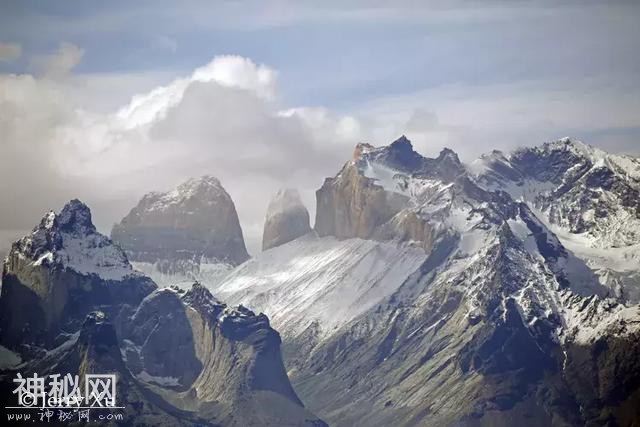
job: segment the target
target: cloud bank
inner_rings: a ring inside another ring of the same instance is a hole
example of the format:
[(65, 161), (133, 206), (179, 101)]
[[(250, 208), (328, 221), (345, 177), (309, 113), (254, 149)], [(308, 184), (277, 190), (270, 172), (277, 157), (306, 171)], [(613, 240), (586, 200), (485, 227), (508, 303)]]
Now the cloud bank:
[(324, 175), (332, 174), (348, 154), (355, 141), (363, 136), (355, 119), (315, 108), (282, 109), (277, 100), (276, 71), (240, 56), (220, 56), (186, 76), (144, 93), (133, 96), (130, 102), (111, 114), (101, 114), (77, 108), (65, 96), (67, 86), (75, 83), (67, 77), (82, 55), (82, 49), (64, 43), (54, 54), (37, 59), (44, 73), (41, 78), (28, 75), (3, 75), (0, 84), (0, 105), (5, 119), (0, 122), (0, 132), (5, 138), (3, 157), (10, 160), (0, 171), (0, 190), (6, 203), (0, 207), (3, 228), (25, 228), (25, 210), (33, 214), (26, 215), (33, 223), (42, 211), (58, 206), (71, 197), (81, 197), (89, 202), (99, 225), (105, 232), (147, 191), (169, 189), (189, 177), (210, 173), (218, 177), (236, 202), (249, 246), (258, 248), (266, 206), (271, 195), (284, 184), (302, 189), (311, 208), (314, 204), (313, 193)]
[[(278, 71), (241, 56), (217, 56), (205, 65), (143, 91), (105, 112), (92, 106), (109, 104), (109, 93), (120, 92), (127, 81), (139, 86), (144, 76), (81, 75), (74, 71), (86, 51), (70, 43), (63, 43), (52, 53), (31, 58), (33, 74), (0, 74), (0, 130), (3, 162), (0, 168), (0, 227), (6, 237), (33, 226), (44, 212), (78, 196), (92, 207), (97, 226), (106, 234), (146, 192), (168, 190), (189, 177), (210, 174), (217, 176), (234, 199), (250, 252), (259, 250), (264, 217), (269, 198), (281, 187), (297, 187), (313, 217), (315, 207), (315, 193), (326, 176), (333, 176), (350, 156), (356, 142), (366, 141), (380, 146), (405, 133), (422, 154), (434, 155), (445, 146), (456, 150), (467, 161), (490, 149), (509, 149), (519, 145), (530, 145), (570, 134), (613, 151), (629, 151), (629, 137), (640, 128), (636, 112), (640, 110), (640, 99), (625, 87), (606, 87), (584, 80), (580, 93), (563, 90), (561, 81), (554, 86), (539, 82), (499, 83), (488, 85), (447, 85), (405, 95), (385, 96), (343, 112), (324, 107), (287, 105), (282, 100)], [(611, 129), (627, 130), (619, 145)]]

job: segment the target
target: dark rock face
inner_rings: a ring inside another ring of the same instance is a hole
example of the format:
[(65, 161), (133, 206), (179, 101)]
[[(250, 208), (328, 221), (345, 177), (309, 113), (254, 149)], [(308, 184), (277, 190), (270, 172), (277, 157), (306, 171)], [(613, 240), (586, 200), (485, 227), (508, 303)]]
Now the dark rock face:
[(571, 168), (577, 166), (577, 171), (585, 171), (592, 163), (571, 149), (571, 140), (566, 140), (562, 146), (554, 147), (548, 144), (539, 148), (517, 150), (512, 159), (513, 164), (522, 172), (524, 176), (530, 176), (540, 181), (548, 181), (559, 183), (564, 179), (567, 171)]
[(192, 179), (182, 184), (172, 191), (165, 193), (150, 193), (144, 196), (135, 208), (118, 224), (114, 226), (111, 236), (126, 252), (130, 260), (153, 263), (165, 260), (175, 261), (188, 260), (198, 262), (202, 259), (212, 262), (222, 262), (234, 265), (240, 264), (249, 257), (246, 249), (236, 210), (231, 198), (216, 178), (209, 176), (205, 176), (198, 179)]
[[(224, 425), (251, 425), (256, 422), (268, 425), (325, 425), (304, 409), (289, 381), (281, 358), (279, 334), (270, 327), (268, 318), (263, 314), (256, 315), (244, 307), (231, 308), (215, 299), (205, 287), (197, 283), (188, 291), (175, 288), (159, 289), (146, 298), (122, 327), (128, 368), (139, 378), (152, 384), (168, 380), (175, 379), (165, 394), (180, 409), (197, 408), (202, 417), (214, 416)], [(277, 415), (267, 402), (278, 402), (290, 412)], [(246, 413), (238, 413), (237, 405), (246, 406)]]
[(294, 189), (284, 189), (279, 191), (270, 202), (268, 208), (265, 221), (263, 236), (262, 249), (265, 250), (278, 246), (293, 240), (310, 232), (309, 214), (306, 208), (302, 203), (298, 191)]
[(437, 177), (442, 179), (447, 182), (450, 182), (460, 175), (464, 173), (464, 168), (455, 152), (447, 148), (443, 149), (437, 158), (433, 159), (424, 157), (415, 151), (411, 143), (405, 136), (401, 137), (387, 146), (376, 148), (367, 144), (359, 144), (356, 148), (354, 159), (361, 167), (363, 163), (372, 162), (383, 164), (395, 170), (415, 176), (428, 177)]
[(95, 233), (96, 229), (92, 222), (92, 218), (90, 210), (85, 204), (75, 198), (65, 205), (56, 218), (60, 231), (85, 235), (91, 233)]
[(572, 343), (567, 347), (564, 376), (569, 386), (579, 403), (585, 418), (585, 424), (590, 426), (607, 425), (634, 425), (640, 418), (640, 343), (638, 333), (629, 336), (621, 337), (613, 335), (608, 335), (601, 337), (591, 345)]
[(122, 358), (115, 328), (104, 312), (93, 312), (88, 314), (79, 331), (71, 336), (66, 342), (41, 358), (32, 359), (15, 370), (5, 371), (0, 374), (0, 392), (3, 402), (15, 402), (17, 397), (10, 392), (16, 387), (11, 381), (19, 373), (24, 377), (30, 377), (35, 373), (40, 377), (51, 375), (59, 375), (63, 378), (68, 374), (75, 376), (81, 381), (80, 387), (84, 388), (84, 376), (88, 374), (116, 375), (116, 406), (123, 407), (118, 409), (93, 409), (90, 415), (94, 423), (107, 425), (107, 421), (99, 421), (98, 416), (123, 415), (122, 425), (194, 425), (213, 426), (218, 424), (206, 419), (198, 418), (195, 414), (177, 409), (156, 393), (146, 388), (131, 375)]
[(99, 308), (114, 316), (122, 305), (136, 305), (157, 287), (151, 280), (135, 272), (131, 267), (124, 253), (107, 238), (97, 233), (91, 221), (91, 215), (87, 206), (76, 200), (68, 203), (59, 214), (49, 212), (31, 234), (14, 243), (3, 267), (3, 288), (0, 297), (0, 342), (13, 350), (28, 343), (50, 348), (55, 343), (57, 335), (63, 331), (67, 333), (77, 331), (88, 313)]
[(146, 297), (123, 327), (124, 351), (130, 371), (137, 375), (143, 372), (152, 377), (165, 378), (176, 378), (175, 386), (182, 389), (189, 387), (200, 373), (202, 366), (196, 355), (196, 338), (193, 334), (185, 308), (178, 294), (172, 289), (165, 288), (157, 290)]

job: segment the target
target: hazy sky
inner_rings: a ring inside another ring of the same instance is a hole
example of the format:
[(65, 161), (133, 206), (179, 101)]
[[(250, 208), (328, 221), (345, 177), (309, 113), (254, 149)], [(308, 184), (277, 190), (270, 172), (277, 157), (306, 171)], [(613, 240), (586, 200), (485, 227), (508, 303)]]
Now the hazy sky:
[(481, 1), (390, 2), (242, 2), (120, 2), (116, 1), (0, 2), (0, 247), (35, 225), (47, 209), (58, 209), (70, 198), (79, 197), (91, 206), (97, 226), (105, 233), (148, 191), (170, 189), (188, 177), (207, 173), (218, 176), (236, 203), (250, 252), (258, 250), (268, 198), (281, 186), (297, 186), (313, 216), (315, 206), (314, 191), (347, 160), (359, 140), (382, 146), (404, 133), (424, 155), (435, 155), (444, 145), (455, 150), (467, 161), (487, 150), (535, 144), (568, 135), (615, 152), (640, 153), (640, 2), (516, 1)]

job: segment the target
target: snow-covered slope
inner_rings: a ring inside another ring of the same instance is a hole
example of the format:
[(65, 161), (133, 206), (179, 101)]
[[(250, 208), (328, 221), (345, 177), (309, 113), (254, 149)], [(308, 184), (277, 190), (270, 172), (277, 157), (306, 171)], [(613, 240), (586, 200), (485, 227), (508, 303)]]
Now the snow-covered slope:
[(640, 159), (630, 156), (609, 154), (599, 149), (568, 137), (533, 148), (523, 148), (506, 155), (496, 151), (475, 161), (470, 167), (479, 183), (488, 188), (505, 190), (515, 198), (524, 200), (540, 209), (552, 224), (576, 234), (583, 234), (591, 239), (588, 245), (596, 247), (619, 247), (637, 244), (640, 240)]
[(426, 260), (426, 255), (422, 249), (394, 243), (384, 243), (354, 238), (340, 241), (332, 237), (319, 238), (311, 234), (278, 247), (265, 251), (237, 268), (218, 285), (213, 288), (215, 294), (232, 304), (244, 304), (256, 311), (269, 313), (272, 324), (286, 336), (295, 337), (302, 333), (311, 325), (317, 323), (319, 335), (326, 335), (368, 310), (393, 293)]
[(195, 280), (212, 288), (225, 278), (234, 267), (227, 263), (202, 258), (196, 261), (188, 260), (170, 260), (156, 261), (155, 263), (141, 262), (131, 262), (134, 269), (151, 278), (159, 287), (176, 286), (185, 289), (189, 289)]
[(507, 191), (514, 199), (524, 201), (536, 214), (558, 237), (565, 247), (586, 263), (598, 277), (601, 284), (609, 288), (617, 299), (631, 303), (640, 303), (640, 274), (637, 267), (640, 259), (640, 160), (632, 156), (610, 154), (571, 138), (565, 138), (533, 148), (523, 148), (510, 153), (493, 152), (473, 162), (469, 168), (474, 179), (486, 189)]

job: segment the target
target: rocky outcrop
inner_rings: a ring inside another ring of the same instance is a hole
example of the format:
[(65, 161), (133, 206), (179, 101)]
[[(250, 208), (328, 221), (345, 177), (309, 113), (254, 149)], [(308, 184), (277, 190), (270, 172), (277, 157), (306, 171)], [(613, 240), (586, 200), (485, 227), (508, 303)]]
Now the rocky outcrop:
[[(609, 153), (571, 138), (564, 138), (538, 146), (521, 148), (509, 153), (491, 152), (470, 164), (472, 178), (481, 186), (490, 190), (503, 190), (508, 192), (512, 198), (521, 200), (545, 220), (567, 237), (566, 243), (571, 251), (587, 263), (591, 271), (585, 272), (585, 276), (597, 276), (597, 280), (608, 288), (609, 292), (621, 302), (636, 304), (640, 302), (640, 276), (636, 267), (640, 261), (640, 159), (633, 156)], [(572, 270), (561, 264), (561, 269)]]
[(610, 425), (633, 425), (640, 417), (640, 332), (636, 331), (624, 337), (614, 333), (604, 334), (591, 343), (570, 342), (567, 346), (564, 363), (564, 377), (584, 415), (585, 424), (589, 426)]
[(282, 189), (273, 197), (268, 206), (264, 227), (262, 245), (263, 251), (286, 243), (306, 234), (311, 231), (309, 220), (309, 214), (306, 208), (301, 201), (298, 191), (294, 189)]
[(354, 152), (353, 161), (362, 169), (372, 163), (383, 165), (395, 171), (418, 177), (439, 179), (445, 182), (451, 182), (466, 171), (465, 170), (457, 155), (452, 149), (444, 148), (437, 158), (428, 158), (423, 156), (415, 151), (410, 141), (404, 135), (387, 146), (375, 147), (369, 144), (358, 144)]
[(321, 188), (316, 192), (317, 206), (315, 225), (315, 229), (319, 236), (325, 236), (332, 235), (339, 238), (350, 238), (355, 237), (370, 238), (378, 227), (389, 220), (405, 206), (407, 200), (403, 196), (387, 192), (372, 180), (362, 175), (354, 164), (347, 164), (335, 178), (327, 178)]
[(71, 333), (79, 329), (87, 313), (99, 308), (114, 316), (123, 305), (136, 305), (157, 286), (149, 279), (132, 269), (123, 251), (106, 237), (97, 232), (91, 220), (91, 213), (88, 207), (78, 200), (72, 200), (59, 213), (49, 212), (31, 233), (14, 243), (3, 267), (3, 285), (0, 297), (0, 342), (7, 347), (14, 349), (26, 344), (50, 348), (56, 344), (59, 334)]
[[(104, 312), (93, 312), (88, 314), (79, 331), (69, 337), (67, 341), (40, 358), (33, 359), (15, 369), (0, 374), (0, 394), (4, 403), (17, 402), (17, 396), (10, 391), (16, 387), (12, 380), (19, 374), (24, 378), (32, 377), (35, 373), (40, 377), (58, 375), (61, 382), (68, 374), (74, 379), (77, 375), (80, 395), (85, 397), (85, 375), (115, 375), (115, 408), (91, 408), (89, 415), (92, 422), (101, 425), (111, 425), (110, 419), (118, 420), (121, 425), (167, 425), (212, 426), (219, 425), (190, 412), (182, 411), (170, 404), (155, 392), (146, 387), (132, 376), (122, 359), (115, 328)], [(59, 406), (75, 406), (64, 402)], [(58, 413), (54, 410), (53, 416), (57, 419)], [(80, 406), (91, 405), (83, 401)], [(73, 422), (78, 419), (74, 412)]]
[(413, 241), (428, 250), (435, 236), (431, 227), (415, 214), (411, 200), (413, 190), (407, 186), (413, 179), (435, 184), (423, 194), (424, 198), (448, 197), (448, 192), (451, 186), (465, 171), (454, 151), (445, 148), (436, 159), (424, 157), (414, 151), (410, 141), (403, 136), (388, 146), (376, 148), (368, 144), (358, 144), (355, 149), (353, 159), (345, 165), (335, 178), (326, 178), (323, 185), (316, 193), (317, 204), (315, 230), (321, 236), (331, 235), (342, 239), (356, 237), (367, 239)]
[[(144, 300), (123, 327), (124, 349), (128, 367), (138, 378), (151, 386), (162, 386), (162, 395), (180, 409), (194, 410), (206, 418), (213, 416), (223, 425), (324, 425), (317, 418), (305, 410), (293, 389), (285, 371), (280, 351), (280, 335), (270, 327), (268, 318), (263, 314), (257, 315), (243, 307), (232, 308), (216, 300), (204, 286), (195, 283), (188, 292), (176, 287), (157, 290)], [(280, 406), (284, 412), (273, 411), (273, 404)]]
[(202, 262), (219, 263), (237, 265), (248, 259), (248, 256), (236, 210), (232, 199), (216, 178), (209, 176), (194, 179), (190, 179), (173, 190), (165, 193), (148, 193), (140, 201), (120, 223), (114, 226), (111, 235), (112, 239), (122, 247), (132, 261), (152, 263), (167, 261), (193, 261), (198, 264)]

